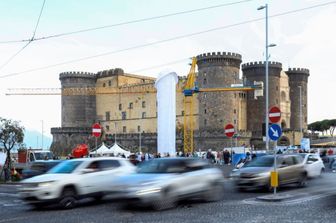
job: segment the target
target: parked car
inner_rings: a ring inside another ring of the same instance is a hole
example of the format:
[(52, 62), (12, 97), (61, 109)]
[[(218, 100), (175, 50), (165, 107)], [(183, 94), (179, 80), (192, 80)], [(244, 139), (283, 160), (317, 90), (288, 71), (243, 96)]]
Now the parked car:
[[(274, 155), (266, 155), (264, 156), (258, 157), (246, 164), (241, 168), (235, 171), (231, 174), (238, 189), (251, 189), (266, 188), (267, 190), (271, 190), (270, 179), (270, 173), (274, 168)], [(301, 156), (294, 154), (277, 155), (277, 169), (279, 176), (278, 175), (279, 182), (279, 186), (295, 183), (302, 187), (306, 184), (307, 176), (307, 171), (305, 170)]]
[(48, 171), (55, 166), (61, 162), (61, 160), (48, 160), (44, 161), (36, 161), (31, 164), (30, 167), (27, 168), (22, 171), (22, 179), (26, 179), (32, 177), (46, 173)]
[(22, 181), (22, 188), (20, 192), (21, 198), (28, 203), (36, 207), (41, 207), (45, 205), (58, 203), (65, 209), (76, 207), (77, 200), (86, 197), (92, 197), (99, 200), (104, 196), (107, 189), (112, 183), (116, 176), (131, 173), (135, 171), (135, 167), (127, 159), (112, 157), (102, 157), (100, 158), (87, 158), (67, 160), (61, 163), (53, 168), (45, 174), (33, 177)]
[(122, 199), (129, 204), (144, 206), (151, 206), (157, 210), (161, 210), (171, 208), (175, 206), (179, 200), (192, 197), (200, 198), (209, 201), (215, 201), (222, 198), (224, 177), (220, 169), (209, 164), (209, 162), (205, 160), (193, 158), (162, 158), (158, 159), (154, 159), (141, 163), (138, 167), (136, 173), (119, 178), (115, 185), (110, 190), (118, 197)]
[(307, 173), (307, 177), (311, 178), (321, 176), (322, 173), (325, 169), (324, 163), (323, 162), (319, 155), (319, 154), (302, 153), (298, 154), (303, 158), (303, 161), (304, 167)]

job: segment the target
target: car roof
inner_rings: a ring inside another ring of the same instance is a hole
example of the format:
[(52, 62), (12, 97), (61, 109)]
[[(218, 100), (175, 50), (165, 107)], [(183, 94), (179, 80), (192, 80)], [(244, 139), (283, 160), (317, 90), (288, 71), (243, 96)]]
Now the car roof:
[(88, 158), (78, 158), (71, 159), (69, 160), (74, 160), (89, 161), (104, 160), (127, 160), (127, 159), (120, 157), (92, 157)]

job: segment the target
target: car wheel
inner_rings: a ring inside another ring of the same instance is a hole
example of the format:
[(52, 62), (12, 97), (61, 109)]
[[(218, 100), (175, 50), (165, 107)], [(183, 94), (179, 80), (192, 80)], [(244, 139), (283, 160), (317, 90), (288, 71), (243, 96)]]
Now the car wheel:
[(305, 173), (303, 174), (302, 175), (298, 183), (298, 187), (305, 187), (307, 184), (307, 174)]
[(157, 200), (153, 202), (153, 209), (158, 211), (165, 210), (173, 208), (177, 206), (177, 201), (178, 201), (176, 196), (172, 190), (171, 189), (167, 189), (163, 191), (162, 192), (161, 197)]
[(322, 175), (325, 171), (324, 167), (323, 169), (322, 167), (320, 171), (319, 177), (322, 177)]
[(62, 196), (60, 202), (59, 202), (62, 208), (65, 209), (71, 209), (75, 207), (77, 203), (76, 195), (76, 191), (72, 188), (65, 188), (62, 193)]
[(221, 200), (222, 200), (223, 196), (223, 186), (219, 183), (213, 183), (205, 192), (203, 195), (205, 201), (208, 202), (215, 202)]

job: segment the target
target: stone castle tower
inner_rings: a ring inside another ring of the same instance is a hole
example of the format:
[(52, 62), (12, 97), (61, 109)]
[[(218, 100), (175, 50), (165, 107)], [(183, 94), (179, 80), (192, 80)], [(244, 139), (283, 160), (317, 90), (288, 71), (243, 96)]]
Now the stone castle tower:
[(291, 120), (290, 118), (291, 128), (294, 130), (299, 130), (300, 132), (300, 98), (301, 100), (301, 109), (302, 115), (301, 119), (302, 123), (302, 128), (304, 132), (307, 130), (307, 116), (308, 116), (307, 112), (308, 108), (307, 103), (307, 96), (308, 90), (307, 88), (308, 84), (309, 70), (304, 68), (291, 68), (285, 73), (288, 75), (289, 79), (290, 90), (291, 110)]
[[(247, 114), (239, 109), (239, 100), (236, 98), (239, 92), (227, 91), (222, 92), (220, 91), (213, 92), (203, 92), (198, 94), (199, 106), (199, 131), (212, 129), (214, 130), (219, 129), (223, 129), (225, 125), (231, 123), (237, 126), (238, 120), (245, 119), (247, 118), (239, 117)], [(242, 61), (242, 58), (240, 54), (227, 52), (210, 53), (199, 55), (197, 57), (198, 75), (197, 80), (199, 88), (208, 89), (222, 88), (229, 87), (233, 84), (238, 84), (242, 82), (239, 78), (240, 65)], [(241, 124), (240, 127), (245, 128), (245, 124)]]
[[(247, 103), (248, 112), (247, 119), (247, 129), (252, 130), (252, 137), (262, 137), (262, 132), (263, 126), (265, 122), (265, 94), (265, 84), (264, 85), (263, 97), (254, 98), (254, 92), (248, 92)], [(269, 107), (275, 106), (279, 107), (280, 103), (280, 76), (282, 68), (282, 64), (278, 62), (269, 62), (269, 76), (268, 80), (269, 86)], [(265, 82), (265, 62), (252, 62), (250, 63), (246, 63), (242, 65), (243, 77), (247, 82), (252, 83), (255, 81), (262, 81), (264, 84)]]
[[(62, 95), (62, 127), (90, 127), (96, 118), (96, 95)], [(62, 89), (69, 88), (78, 88), (95, 87), (96, 83), (96, 75), (92, 73), (82, 72), (65, 72), (61, 73), (59, 78), (61, 82)]]

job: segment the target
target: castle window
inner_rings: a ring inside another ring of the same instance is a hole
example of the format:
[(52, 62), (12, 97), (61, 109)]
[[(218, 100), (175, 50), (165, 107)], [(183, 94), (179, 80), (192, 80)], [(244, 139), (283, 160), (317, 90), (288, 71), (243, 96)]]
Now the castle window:
[(126, 120), (126, 112), (124, 112), (126, 111), (122, 112), (122, 120)]
[(129, 109), (133, 109), (133, 103), (131, 103), (133, 102), (129, 103)]
[(107, 86), (105, 85), (107, 84), (103, 83), (103, 87)]
[(108, 111), (109, 112), (105, 112), (106, 121), (110, 121), (110, 112)]
[(207, 120), (205, 118), (204, 120), (204, 126), (208, 125), (207, 124)]
[(208, 76), (207, 75), (206, 71), (204, 74), (204, 77)]
[(203, 80), (203, 84), (206, 85), (207, 83), (207, 79), (205, 77)]
[(108, 82), (109, 87), (110, 85), (111, 87), (111, 83), (112, 83), (110, 79)]
[(204, 114), (208, 113), (207, 112), (207, 109), (204, 109)]
[(184, 112), (183, 110), (181, 113), (181, 114), (183, 117), (185, 113)]
[(279, 90), (278, 86), (276, 86), (276, 90)]
[(142, 101), (142, 108), (145, 108), (146, 106), (146, 102), (144, 101)]
[(146, 118), (146, 112), (142, 112), (142, 118)]
[(126, 133), (126, 126), (123, 126), (123, 133)]
[(235, 118), (234, 123), (235, 125), (237, 121), (237, 120)]
[(137, 127), (138, 132), (142, 131), (141, 130), (141, 128), (139, 124)]
[(119, 104), (119, 110), (122, 110), (122, 104)]
[(110, 130), (109, 125), (106, 125), (106, 131), (109, 131)]
[(234, 114), (236, 114), (236, 109), (234, 109)]
[(142, 79), (142, 83), (145, 83), (145, 79)]

